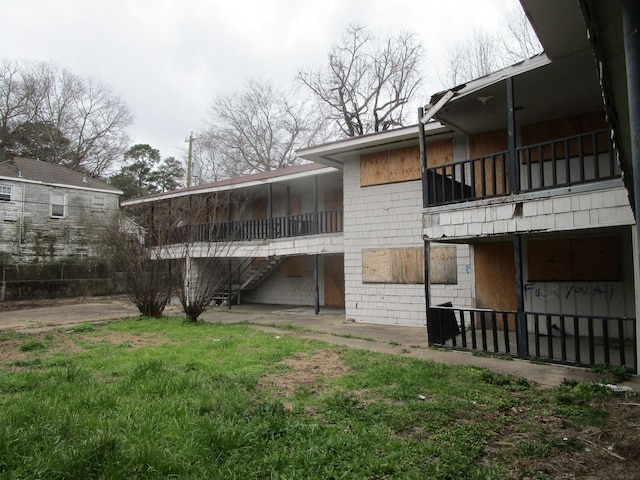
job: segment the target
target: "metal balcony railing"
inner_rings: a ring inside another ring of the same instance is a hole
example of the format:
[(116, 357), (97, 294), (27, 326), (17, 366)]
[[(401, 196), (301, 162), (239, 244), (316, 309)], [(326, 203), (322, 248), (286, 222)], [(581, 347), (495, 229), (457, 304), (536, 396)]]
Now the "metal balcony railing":
[[(424, 206), (433, 206), (470, 201), (508, 195), (514, 193), (529, 192), (606, 180), (621, 177), (621, 172), (615, 160), (614, 150), (609, 131), (605, 129), (517, 148), (515, 152), (516, 165), (510, 165), (507, 151), (498, 152), (485, 156), (427, 168), (423, 175)], [(510, 179), (510, 175), (516, 175), (517, 181), (512, 183)], [(512, 185), (517, 185), (515, 192)]]
[(235, 221), (180, 226), (167, 234), (166, 244), (202, 242), (216, 242), (247, 241), (263, 239), (275, 239), (317, 234), (338, 233), (343, 231), (343, 209), (323, 211), (263, 219), (254, 219)]
[[(639, 372), (635, 349), (637, 334), (635, 319), (626, 317), (524, 312), (528, 335), (525, 339), (529, 359), (585, 367), (591, 367), (595, 365), (610, 365), (623, 366), (633, 373)], [(516, 355), (518, 340), (516, 330), (516, 311), (510, 311), (458, 308), (446, 306), (435, 306), (430, 308), (427, 320), (429, 344), (464, 350), (476, 350), (494, 354)]]

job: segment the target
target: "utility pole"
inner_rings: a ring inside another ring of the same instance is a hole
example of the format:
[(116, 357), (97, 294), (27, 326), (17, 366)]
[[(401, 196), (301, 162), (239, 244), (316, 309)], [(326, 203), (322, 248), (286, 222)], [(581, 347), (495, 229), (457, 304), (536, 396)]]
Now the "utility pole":
[(189, 143), (188, 148), (187, 171), (186, 186), (188, 189), (191, 185), (192, 177), (192, 149), (194, 140), (199, 139), (193, 137), (193, 133), (191, 131), (189, 138), (184, 141)]

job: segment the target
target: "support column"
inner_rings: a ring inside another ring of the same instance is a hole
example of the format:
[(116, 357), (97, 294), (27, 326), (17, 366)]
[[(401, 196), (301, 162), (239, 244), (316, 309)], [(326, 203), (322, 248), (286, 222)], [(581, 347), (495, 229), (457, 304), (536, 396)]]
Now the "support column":
[(318, 316), (320, 308), (319, 289), (319, 255), (315, 254), (314, 257), (314, 305), (315, 305), (314, 309), (314, 313)]
[(508, 117), (507, 121), (508, 127), (507, 132), (508, 136), (507, 141), (508, 149), (509, 183), (511, 194), (519, 193), (520, 189), (520, 169), (518, 160), (516, 154), (516, 125), (514, 101), (514, 93), (513, 76), (506, 79), (507, 95), (507, 111)]
[(313, 190), (314, 194), (314, 214), (313, 229), (312, 233), (315, 234), (319, 233), (318, 214), (318, 177), (314, 175), (314, 186)]
[[(418, 110), (419, 143), (421, 171), (423, 204), (423, 209), (429, 205), (429, 195), (427, 173), (427, 154), (426, 149), (424, 124), (422, 120), (424, 114), (424, 110), (421, 106)], [(430, 281), (430, 241), (426, 239), (424, 241), (424, 279), (425, 305), (426, 321), (428, 321), (430, 306), (430, 292), (431, 288)]]
[(228, 305), (227, 305), (229, 310), (231, 310), (232, 298), (232, 286), (233, 282), (232, 273), (232, 258), (228, 258), (228, 299), (227, 301)]
[(267, 218), (268, 238), (274, 238), (273, 233), (273, 184), (269, 182), (268, 187), (268, 195), (267, 214)]
[[(637, 296), (640, 288), (640, 260), (638, 250), (640, 243), (640, 230), (639, 226), (640, 214), (640, 57), (640, 7), (638, 0), (622, 0), (622, 15), (627, 83), (629, 110), (629, 127), (631, 138), (631, 164), (633, 173), (634, 205), (634, 210), (636, 222), (633, 227), (634, 263), (635, 300), (636, 332), (640, 332), (640, 301)], [(636, 359), (640, 358), (640, 338), (636, 338)]]
[(523, 280), (522, 257), (522, 240), (521, 235), (517, 234), (514, 237), (514, 254), (515, 276), (516, 300), (517, 313), (516, 318), (517, 355), (521, 358), (526, 358), (529, 356), (528, 341), (527, 320), (524, 311), (524, 291)]
[(418, 110), (419, 142), (420, 161), (421, 169), (422, 190), (423, 200), (423, 206), (425, 209), (428, 205), (429, 192), (428, 190), (427, 167), (427, 157), (425, 141), (425, 134), (424, 125), (421, 120), (425, 111), (421, 106)]
[(428, 321), (430, 306), (430, 292), (431, 288), (430, 277), (430, 240), (424, 240), (424, 283), (426, 314), (426, 319), (428, 323)]

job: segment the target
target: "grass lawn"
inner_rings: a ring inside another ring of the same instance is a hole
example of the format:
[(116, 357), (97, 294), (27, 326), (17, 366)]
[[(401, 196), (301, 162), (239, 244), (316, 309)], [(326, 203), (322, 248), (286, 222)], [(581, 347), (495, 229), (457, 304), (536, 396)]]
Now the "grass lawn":
[(640, 478), (639, 411), (638, 399), (626, 398), (596, 384), (565, 384), (552, 390), (541, 390), (523, 379), (495, 374), (481, 368), (453, 366), (333, 346), (288, 335), (265, 334), (243, 325), (194, 324), (173, 318), (154, 319), (140, 318), (31, 335), (0, 331), (0, 479), (181, 478), (214, 479), (421, 479), (586, 478)]

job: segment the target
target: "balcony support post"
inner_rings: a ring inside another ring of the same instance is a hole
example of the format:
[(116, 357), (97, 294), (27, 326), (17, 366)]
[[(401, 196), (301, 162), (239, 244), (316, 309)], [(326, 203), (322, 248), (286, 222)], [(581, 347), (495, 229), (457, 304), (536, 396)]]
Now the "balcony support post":
[(268, 191), (267, 220), (267, 227), (268, 231), (267, 234), (270, 239), (274, 238), (273, 233), (273, 184), (269, 182), (268, 187)]
[(517, 308), (516, 319), (517, 356), (521, 358), (526, 358), (529, 356), (528, 343), (527, 320), (524, 311), (524, 291), (523, 280), (522, 257), (522, 240), (521, 235), (516, 234), (514, 238), (514, 253), (515, 275), (516, 299), (516, 304)]
[(519, 193), (520, 189), (520, 179), (519, 164), (516, 153), (516, 125), (514, 97), (514, 91), (513, 76), (506, 79), (507, 97), (507, 113), (508, 117), (507, 122), (508, 126), (507, 133), (508, 158), (509, 170), (509, 185), (511, 193), (514, 194)]
[(320, 310), (319, 291), (319, 255), (315, 253), (314, 258), (314, 311), (315, 315), (318, 315)]
[(230, 311), (231, 310), (232, 289), (233, 280), (232, 275), (232, 259), (230, 256), (228, 259), (228, 290), (227, 307)]
[(313, 188), (314, 196), (314, 203), (313, 228), (312, 233), (316, 235), (319, 231), (318, 218), (318, 179), (317, 175), (313, 177), (314, 179), (314, 184)]
[[(418, 121), (419, 133), (419, 148), (420, 156), (421, 174), (422, 184), (423, 206), (425, 209), (429, 203), (428, 199), (429, 199), (427, 172), (427, 155), (425, 141), (425, 133), (423, 121)], [(418, 118), (422, 119), (424, 112), (423, 106), (418, 109)]]
[(429, 276), (430, 268), (430, 241), (426, 239), (424, 241), (424, 281), (425, 301), (426, 315), (428, 324), (428, 319), (430, 307), (430, 274)]

